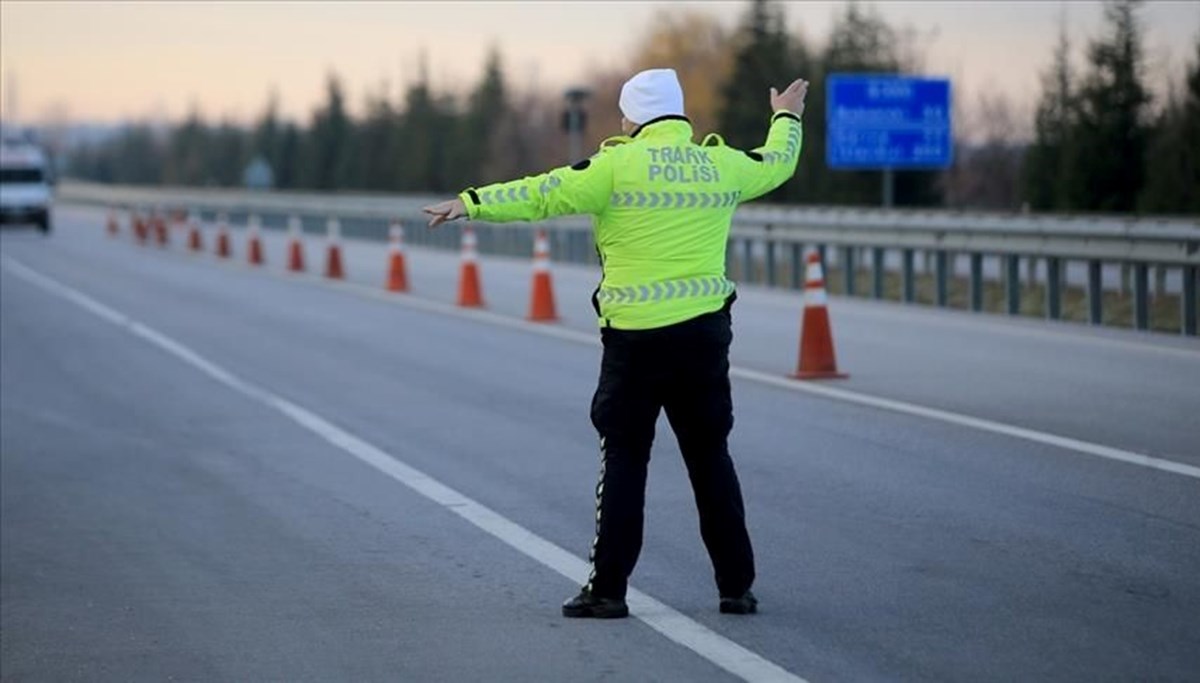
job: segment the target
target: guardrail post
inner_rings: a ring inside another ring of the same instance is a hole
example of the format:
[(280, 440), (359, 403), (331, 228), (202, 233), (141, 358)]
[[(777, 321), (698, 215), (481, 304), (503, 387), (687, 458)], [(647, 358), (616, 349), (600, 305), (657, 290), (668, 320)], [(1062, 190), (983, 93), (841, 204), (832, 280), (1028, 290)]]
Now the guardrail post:
[[(768, 236), (766, 243), (765, 264), (765, 277), (767, 286), (772, 288), (776, 286), (776, 242)], [(766, 230), (769, 234), (773, 226), (767, 225)]]
[(795, 242), (790, 245), (790, 272), (791, 288), (795, 290), (802, 289), (804, 284), (804, 270), (803, 243)]
[(1149, 312), (1148, 308), (1149, 296), (1148, 266), (1144, 263), (1136, 263), (1134, 267), (1133, 298), (1134, 298), (1133, 317), (1134, 327), (1139, 330), (1146, 330), (1149, 326)]
[(1047, 317), (1052, 320), (1058, 320), (1061, 316), (1061, 263), (1059, 257), (1047, 257), (1046, 262), (1047, 272), (1045, 294), (1045, 312)]
[(1019, 267), (1020, 263), (1019, 256), (1014, 254), (1009, 254), (1004, 257), (1006, 274), (1005, 281), (1006, 303), (1006, 312), (1010, 315), (1018, 315), (1020, 311), (1020, 276)]
[(903, 291), (902, 295), (904, 303), (912, 303), (915, 299), (914, 260), (914, 253), (913, 249), (904, 249), (902, 252), (902, 287)]
[(842, 250), (844, 294), (850, 296), (855, 295), (856, 273), (855, 246), (845, 246)]
[(872, 249), (872, 297), (877, 300), (884, 298), (885, 256), (885, 250), (879, 246)]
[(1103, 321), (1102, 263), (1097, 260), (1089, 260), (1088, 265), (1087, 290), (1088, 320), (1089, 325), (1101, 325)]
[(1197, 281), (1200, 277), (1200, 268), (1193, 266), (1184, 266), (1182, 270), (1181, 321), (1182, 334), (1189, 336), (1197, 336)]
[(983, 305), (983, 255), (980, 253), (970, 253), (970, 273), (969, 288), (970, 310), (974, 312), (978, 312), (982, 311)]
[(935, 299), (937, 307), (945, 307), (948, 302), (948, 255), (946, 251), (942, 250), (938, 250), (935, 254), (935, 272), (936, 284)]

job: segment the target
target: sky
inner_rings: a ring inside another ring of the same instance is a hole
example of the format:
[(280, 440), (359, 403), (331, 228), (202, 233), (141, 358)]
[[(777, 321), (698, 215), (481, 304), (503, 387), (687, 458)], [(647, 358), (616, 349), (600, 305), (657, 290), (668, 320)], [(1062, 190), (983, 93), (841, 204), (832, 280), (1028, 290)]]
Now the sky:
[[(0, 114), (8, 121), (114, 122), (132, 119), (158, 121), (179, 120), (195, 107), (206, 117), (248, 122), (262, 112), (270, 89), (277, 91), (284, 116), (304, 122), (321, 99), (327, 74), (335, 70), (346, 85), (352, 113), (369, 93), (385, 89), (395, 95), (418, 75), (418, 54), (426, 53), (434, 87), (462, 92), (478, 79), (487, 50), (499, 47), (513, 85), (557, 92), (596, 69), (619, 67), (661, 9), (705, 11), (733, 28), (748, 5), (743, 1), (637, 2), (633, 0), (585, 1), (298, 2), (237, 0), (105, 2), (2, 0), (0, 6)], [(925, 74), (954, 78), (956, 97), (971, 103), (983, 92), (1001, 92), (1021, 111), (1030, 111), (1038, 95), (1039, 74), (1049, 64), (1061, 17), (1065, 15), (1077, 65), (1082, 64), (1085, 41), (1101, 31), (1102, 3), (1082, 0), (1000, 2), (984, 0), (907, 2), (889, 0), (871, 3), (893, 26), (911, 26), (924, 36)], [(1169, 74), (1180, 75), (1200, 34), (1200, 2), (1149, 1), (1142, 11), (1150, 82), (1160, 92)], [(784, 2), (788, 27), (819, 46), (844, 2)]]

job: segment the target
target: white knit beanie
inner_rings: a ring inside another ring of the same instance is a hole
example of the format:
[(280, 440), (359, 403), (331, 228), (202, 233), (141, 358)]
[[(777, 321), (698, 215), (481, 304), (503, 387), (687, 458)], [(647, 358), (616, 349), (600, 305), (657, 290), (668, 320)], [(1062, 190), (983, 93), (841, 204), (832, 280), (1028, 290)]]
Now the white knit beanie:
[(619, 100), (619, 106), (624, 117), (634, 124), (640, 125), (657, 118), (669, 115), (684, 115), (684, 101), (682, 89), (674, 69), (665, 68), (645, 70), (635, 75), (623, 85)]

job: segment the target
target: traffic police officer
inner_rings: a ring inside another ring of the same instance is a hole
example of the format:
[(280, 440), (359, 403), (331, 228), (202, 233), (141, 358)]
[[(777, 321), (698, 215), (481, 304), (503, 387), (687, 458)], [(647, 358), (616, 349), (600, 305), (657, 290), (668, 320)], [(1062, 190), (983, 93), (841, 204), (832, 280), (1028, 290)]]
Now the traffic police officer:
[(673, 69), (654, 69), (639, 73), (623, 85), (619, 102), (624, 136), (606, 140), (591, 158), (540, 175), (463, 191), (456, 199), (426, 207), (431, 227), (461, 217), (490, 222), (534, 221), (562, 215), (587, 214), (594, 216), (594, 236), (602, 267), (602, 279), (593, 297), (603, 344), (601, 372), (590, 415), (600, 437), (601, 467), (597, 488), (596, 533), (590, 555), (592, 572), (581, 592), (563, 604), (564, 616), (610, 618), (628, 615), (624, 596), (642, 544), (644, 499), (648, 462), (658, 414), (663, 409), (679, 442), (699, 512), (701, 535), (713, 563), (721, 613), (755, 613), (758, 603), (750, 589), (755, 576), (752, 547), (746, 527), (740, 487), (726, 443), (733, 421), (728, 358), (734, 285), (725, 276), (726, 244), (735, 207), (771, 191), (793, 175), (802, 143), (801, 119), (808, 82), (797, 80), (781, 93), (770, 91), (773, 114), (765, 144), (751, 152), (729, 148), (716, 134), (695, 145), (691, 123), (684, 115), (683, 93)]

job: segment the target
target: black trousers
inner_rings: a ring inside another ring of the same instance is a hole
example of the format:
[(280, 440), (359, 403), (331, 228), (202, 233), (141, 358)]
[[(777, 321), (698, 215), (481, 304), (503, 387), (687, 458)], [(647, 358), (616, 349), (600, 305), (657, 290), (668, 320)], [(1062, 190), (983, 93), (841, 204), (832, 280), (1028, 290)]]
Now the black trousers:
[(750, 588), (755, 576), (752, 547), (745, 524), (743, 500), (736, 472), (728, 451), (727, 438), (733, 424), (728, 354), (732, 336), (730, 310), (732, 296), (725, 309), (663, 328), (641, 331), (602, 329), (603, 355), (599, 384), (592, 403), (591, 418), (600, 435), (602, 464), (597, 490), (596, 536), (591, 551), (592, 573), (587, 587), (597, 597), (623, 598), (642, 545), (645, 490), (650, 451), (660, 410), (664, 408), (680, 447), (695, 496), (702, 538), (713, 564), (718, 592), (723, 597), (738, 597)]

